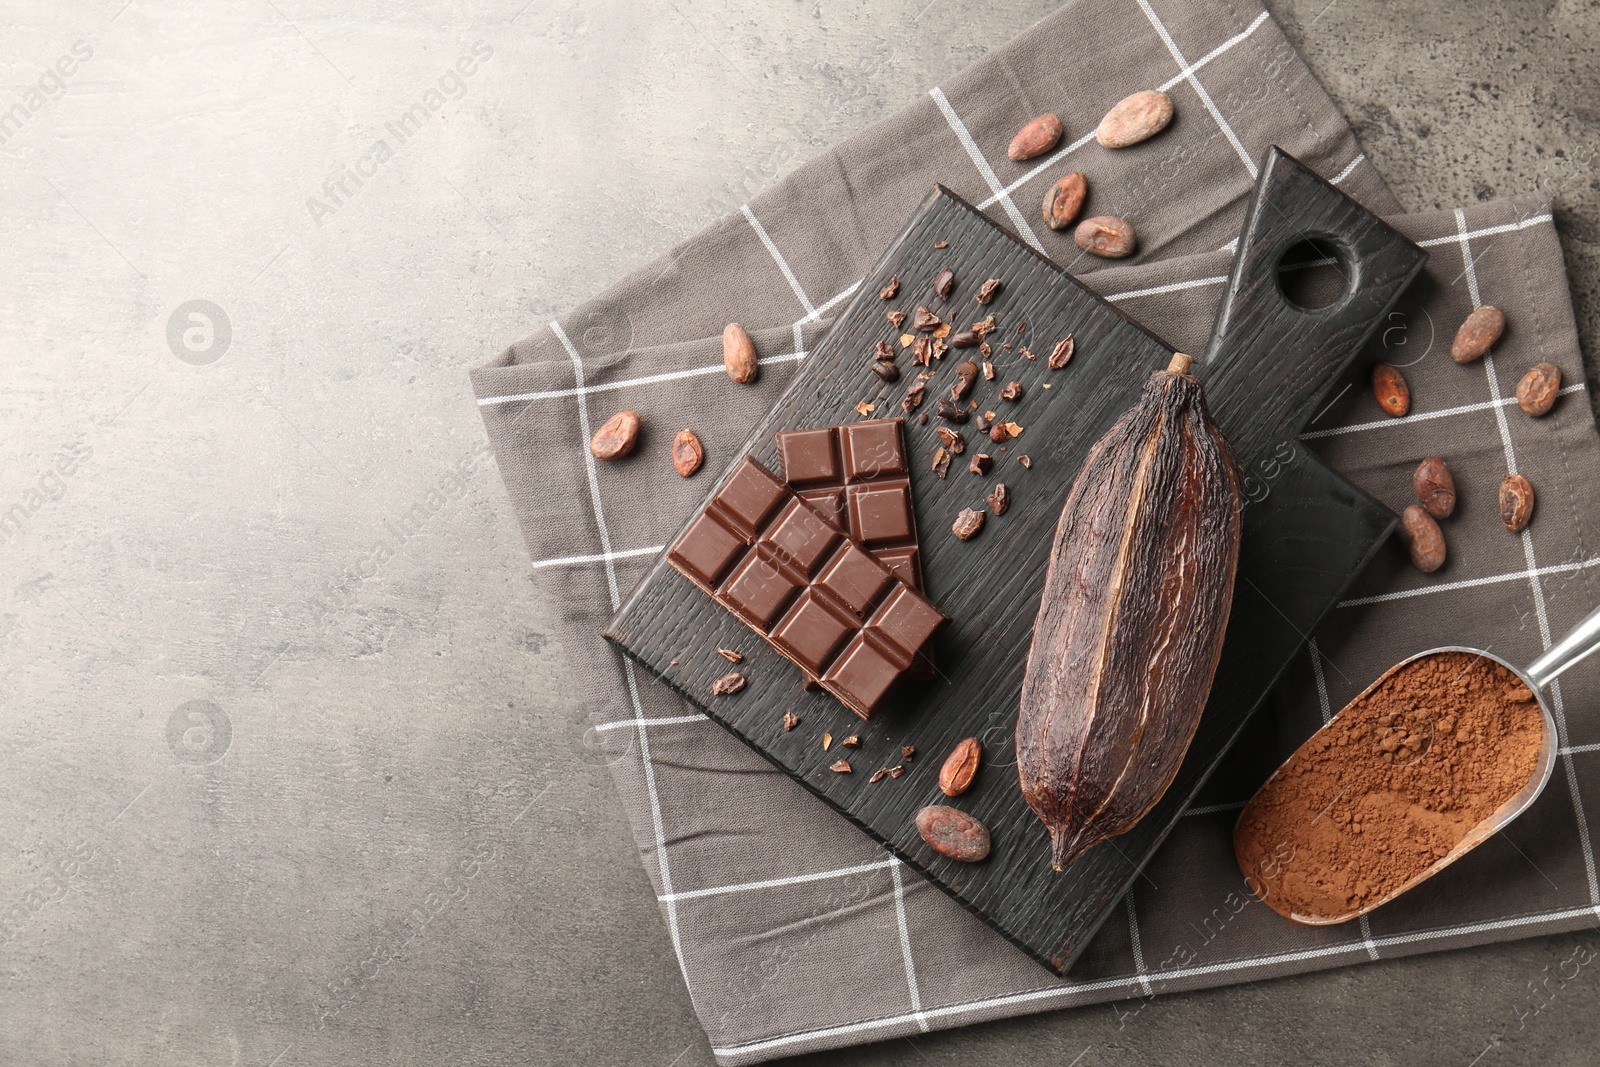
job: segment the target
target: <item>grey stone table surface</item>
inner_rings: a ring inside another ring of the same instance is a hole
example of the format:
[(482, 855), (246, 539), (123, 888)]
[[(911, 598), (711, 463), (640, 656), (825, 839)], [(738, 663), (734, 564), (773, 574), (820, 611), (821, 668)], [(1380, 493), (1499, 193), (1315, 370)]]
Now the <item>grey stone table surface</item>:
[[(0, 449), (0, 1064), (638, 1064), (680, 1067), (711, 1062), (608, 774), (567, 694), (580, 683), (541, 610), (467, 384), (466, 369), (738, 205), (810, 156), (897, 107), (1050, 11), (1053, 0), (503, 0), (242, 0), (4, 0), (0, 5), (1, 103), (0, 180)], [(1591, 1), (1273, 0), (1270, 7), (1344, 110), (1403, 203), (1419, 211), (1539, 188), (1554, 198), (1587, 354), (1600, 352), (1600, 7)], [(1123, 1030), (1107, 1008), (1035, 1016), (828, 1055), (844, 1064), (1579, 1063), (1600, 1040), (1600, 981), (1585, 971), (1518, 1027), (1517, 1012), (1575, 947), (1596, 932), (1362, 966), (1156, 1001)], [(447, 98), (425, 121), (373, 144), (430, 91)]]

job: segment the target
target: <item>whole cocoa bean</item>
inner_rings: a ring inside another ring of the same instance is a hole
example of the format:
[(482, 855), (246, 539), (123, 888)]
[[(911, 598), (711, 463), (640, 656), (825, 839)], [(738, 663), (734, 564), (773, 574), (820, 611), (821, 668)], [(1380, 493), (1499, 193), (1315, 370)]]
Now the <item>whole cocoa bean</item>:
[(1123, 258), (1133, 253), (1136, 247), (1136, 235), (1132, 226), (1125, 220), (1112, 216), (1097, 216), (1085, 220), (1078, 225), (1074, 235), (1075, 243), (1084, 251), (1106, 258)]
[(1408, 383), (1402, 373), (1396, 367), (1380, 362), (1374, 365), (1371, 377), (1372, 388), (1374, 397), (1385, 412), (1394, 417), (1402, 417), (1408, 414), (1411, 400)]
[(592, 436), (589, 446), (592, 455), (597, 459), (608, 461), (622, 458), (630, 454), (636, 445), (642, 424), (642, 418), (637, 411), (624, 410), (618, 412), (606, 421)]
[(1499, 503), (1502, 522), (1510, 532), (1520, 533), (1531, 520), (1535, 505), (1535, 492), (1529, 480), (1520, 474), (1508, 474), (1503, 479), (1499, 488)]
[(970, 788), (978, 769), (981, 757), (981, 745), (977, 737), (970, 737), (958, 743), (942, 765), (939, 776), (939, 787), (944, 794), (950, 797), (960, 796)]
[(916, 826), (924, 841), (936, 852), (948, 858), (962, 862), (978, 862), (987, 857), (991, 846), (990, 835), (986, 827), (972, 816), (955, 808), (943, 805), (930, 805), (920, 810), (915, 817)]
[(1481, 359), (1499, 339), (1504, 329), (1505, 319), (1503, 312), (1495, 307), (1486, 305), (1476, 309), (1466, 318), (1458, 329), (1451, 346), (1451, 358), (1460, 365)]
[(1130, 95), (1118, 103), (1103, 117), (1096, 130), (1096, 139), (1105, 148), (1122, 148), (1136, 144), (1162, 131), (1170, 123), (1174, 112), (1172, 99), (1165, 93), (1154, 89)]
[(1559, 395), (1562, 378), (1560, 367), (1548, 362), (1540, 362), (1530, 369), (1517, 385), (1516, 394), (1519, 406), (1530, 416), (1541, 417), (1550, 411)]
[(1033, 119), (1021, 128), (1009, 144), (1007, 152), (1008, 158), (1014, 161), (1025, 161), (1049, 151), (1055, 147), (1063, 135), (1063, 128), (1059, 119), (1053, 114), (1044, 114)]
[(1427, 457), (1417, 467), (1413, 476), (1413, 489), (1423, 509), (1435, 519), (1444, 519), (1452, 514), (1457, 502), (1456, 490), (1452, 475), (1444, 460), (1438, 457)]
[(1403, 512), (1402, 525), (1412, 563), (1423, 573), (1433, 573), (1445, 563), (1447, 552), (1443, 535), (1436, 521), (1419, 505), (1410, 505)]
[(950, 345), (954, 348), (967, 348), (976, 347), (982, 340), (976, 332), (969, 330), (964, 330), (954, 333), (950, 338)]
[(687, 478), (693, 475), (701, 467), (704, 457), (703, 445), (697, 435), (691, 430), (686, 428), (678, 432), (673, 441), (672, 452), (674, 466), (680, 476)]
[(738, 384), (747, 384), (754, 381), (758, 374), (758, 357), (753, 341), (743, 326), (737, 323), (730, 323), (725, 326), (723, 337), (723, 349), (725, 370), (730, 378)]
[(1042, 211), (1044, 220), (1052, 230), (1063, 230), (1077, 220), (1087, 193), (1087, 181), (1085, 175), (1079, 172), (1068, 172), (1046, 191)]

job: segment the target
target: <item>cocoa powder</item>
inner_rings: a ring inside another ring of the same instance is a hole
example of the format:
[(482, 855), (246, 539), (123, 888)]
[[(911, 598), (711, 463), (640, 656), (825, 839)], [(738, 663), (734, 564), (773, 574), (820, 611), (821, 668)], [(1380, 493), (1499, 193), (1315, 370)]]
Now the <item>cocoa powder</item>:
[(1371, 691), (1350, 704), (1300, 747), (1246, 806), (1234, 830), (1234, 852), (1250, 888), (1279, 914), (1332, 917), (1351, 914), (1390, 895), (1450, 852), (1471, 831), (1527, 784), (1535, 772), (1543, 738), (1543, 718), (1532, 692), (1515, 674), (1494, 660), (1466, 652), (1442, 652), (1401, 666)]

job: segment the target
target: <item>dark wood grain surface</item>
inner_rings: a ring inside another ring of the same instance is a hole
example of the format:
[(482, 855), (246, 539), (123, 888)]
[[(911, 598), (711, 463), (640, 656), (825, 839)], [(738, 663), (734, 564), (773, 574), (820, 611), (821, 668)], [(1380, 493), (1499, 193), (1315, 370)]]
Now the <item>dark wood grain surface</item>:
[[(896, 413), (915, 370), (901, 353), (902, 380), (887, 386), (870, 373), (874, 343), (899, 337), (884, 312), (927, 304), (959, 328), (994, 312), (1001, 328), (990, 336), (998, 375), (972, 392), (980, 407), (1024, 426), (1020, 439), (996, 446), (965, 424), (968, 449), (942, 481), (930, 469), (939, 421), (930, 411), (955, 379), (954, 365), (977, 350), (953, 350), (933, 366), (928, 386), (930, 424), (905, 423), (927, 593), (954, 620), (936, 648), (939, 678), (912, 686), (868, 724), (824, 692), (802, 692), (798, 670), (661, 560), (623, 605), (606, 636), (670, 686), (818, 795), (1054, 972), (1067, 971), (1307, 638), (1395, 525), (1394, 514), (1326, 468), (1296, 440), (1297, 432), (1426, 259), (1423, 252), (1275, 149), (1253, 200), (1217, 338), (1196, 368), (1245, 473), (1244, 537), (1228, 637), (1210, 701), (1184, 764), (1164, 798), (1134, 830), (1092, 850), (1063, 873), (1050, 870), (1048, 836), (1018, 790), (1012, 739), (1024, 664), (1058, 511), (1087, 450), (1137, 397), (1146, 376), (1167, 363), (1173, 349), (955, 196), (939, 187), (919, 209), (750, 440), (747, 453), (778, 471), (774, 435), (780, 430), (856, 421), (860, 402), (877, 405), (872, 417)], [(994, 839), (992, 855), (980, 864), (958, 864), (929, 850), (912, 823), (919, 807), (946, 800), (936, 787), (939, 764), (957, 742), (972, 735), (983, 740), (985, 761), (972, 790), (953, 803), (986, 823)], [(1283, 299), (1276, 268), (1285, 250), (1307, 235), (1324, 237), (1340, 250), (1350, 288), (1331, 307), (1311, 313)], [(970, 542), (956, 541), (949, 528), (961, 507), (979, 508), (997, 480), (1012, 487), (1013, 505)], [(730, 668), (716, 648), (740, 649), (749, 686), (736, 696), (714, 697), (711, 682)], [(1071, 332), (1077, 353), (1065, 369), (1050, 372), (1045, 362), (1053, 344)], [(931, 280), (946, 265), (956, 272), (956, 290), (947, 304), (932, 295)], [(868, 782), (874, 769), (902, 764), (901, 745), (917, 748), (902, 778)], [(1005, 284), (988, 308), (973, 301), (980, 284), (994, 276)], [(996, 457), (987, 478), (967, 473), (974, 450)], [(1020, 403), (1001, 402), (997, 393), (1011, 379), (1026, 387)], [(878, 290), (896, 274), (903, 282), (898, 298), (881, 302)], [(841, 751), (837, 740), (859, 733), (861, 748)], [(853, 766), (849, 775), (827, 769), (843, 755)], [(785, 731), (784, 712), (799, 715), (799, 727)]]

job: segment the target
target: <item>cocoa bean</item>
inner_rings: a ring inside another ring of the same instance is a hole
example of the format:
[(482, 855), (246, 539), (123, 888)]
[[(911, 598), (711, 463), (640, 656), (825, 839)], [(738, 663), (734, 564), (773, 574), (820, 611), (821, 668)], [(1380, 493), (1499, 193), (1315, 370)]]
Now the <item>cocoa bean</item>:
[(1485, 305), (1474, 310), (1462, 323), (1453, 339), (1450, 352), (1452, 359), (1459, 364), (1466, 364), (1482, 358), (1499, 339), (1505, 327), (1505, 317), (1502, 311), (1496, 307)]
[(1059, 179), (1045, 193), (1042, 210), (1043, 218), (1052, 230), (1062, 230), (1073, 224), (1081, 211), (1087, 192), (1087, 181), (1085, 175), (1079, 172), (1070, 172)]
[(981, 745), (977, 737), (970, 737), (958, 743), (944, 762), (939, 773), (939, 787), (944, 794), (950, 797), (960, 796), (970, 788), (978, 769), (981, 757)]
[(1455, 484), (1451, 473), (1444, 460), (1438, 457), (1427, 457), (1417, 467), (1413, 476), (1413, 489), (1423, 509), (1435, 519), (1442, 519), (1452, 515), (1457, 500)]
[(943, 805), (930, 805), (920, 810), (915, 817), (916, 826), (924, 841), (936, 852), (945, 857), (962, 862), (979, 862), (989, 855), (991, 844), (990, 835), (986, 827), (974, 817), (955, 808)]
[(973, 361), (964, 361), (956, 366), (955, 371), (958, 379), (951, 389), (951, 399), (958, 401), (965, 398), (970, 392), (977, 379), (979, 372), (978, 366)]
[(1130, 95), (1118, 103), (1103, 117), (1096, 130), (1096, 139), (1103, 146), (1109, 148), (1123, 148), (1139, 143), (1160, 132), (1170, 123), (1174, 113), (1173, 102), (1166, 93), (1156, 90), (1149, 90)]
[(1560, 367), (1548, 362), (1540, 362), (1532, 367), (1519, 382), (1516, 388), (1516, 394), (1519, 406), (1530, 416), (1541, 417), (1550, 411), (1559, 395), (1562, 378)]
[(608, 461), (623, 458), (633, 451), (637, 442), (642, 424), (642, 418), (637, 411), (623, 410), (613, 415), (592, 436), (589, 446), (591, 453), (596, 459)]
[(1383, 410), (1392, 417), (1403, 417), (1408, 413), (1411, 401), (1408, 383), (1402, 373), (1396, 367), (1380, 362), (1373, 367), (1371, 378), (1373, 395)]
[(672, 455), (674, 466), (680, 476), (687, 478), (693, 475), (702, 465), (704, 458), (704, 450), (701, 441), (693, 431), (687, 428), (677, 432), (672, 445)]
[(1412, 563), (1423, 573), (1431, 573), (1437, 570), (1444, 564), (1447, 554), (1446, 544), (1441, 530), (1436, 521), (1419, 505), (1409, 505), (1402, 514), (1402, 528)]
[(1502, 522), (1510, 532), (1520, 533), (1531, 520), (1535, 505), (1535, 492), (1529, 480), (1520, 474), (1507, 474), (1499, 486), (1499, 503)]
[(970, 330), (965, 330), (953, 334), (950, 339), (950, 345), (955, 348), (968, 348), (977, 346), (981, 340), (978, 334)]
[(960, 541), (967, 541), (977, 535), (983, 526), (986, 512), (964, 508), (959, 513), (956, 520), (952, 526), (952, 532)]
[(1063, 128), (1059, 119), (1053, 114), (1045, 114), (1032, 119), (1019, 130), (1008, 146), (1007, 157), (1014, 161), (1025, 161), (1049, 151), (1055, 147), (1063, 135)]
[(891, 362), (875, 362), (873, 366), (873, 373), (887, 384), (899, 380), (900, 373), (897, 367)]
[(1125, 220), (1112, 216), (1097, 216), (1085, 220), (1077, 226), (1074, 237), (1076, 244), (1084, 251), (1106, 258), (1123, 258), (1133, 253), (1136, 247), (1136, 237), (1133, 227)]
[(758, 357), (753, 341), (743, 326), (737, 323), (730, 323), (725, 326), (723, 337), (723, 350), (725, 370), (730, 378), (738, 384), (747, 384), (754, 381), (758, 374)]
[(948, 301), (952, 294), (955, 282), (954, 271), (947, 267), (938, 272), (933, 282), (933, 290), (941, 301)]

